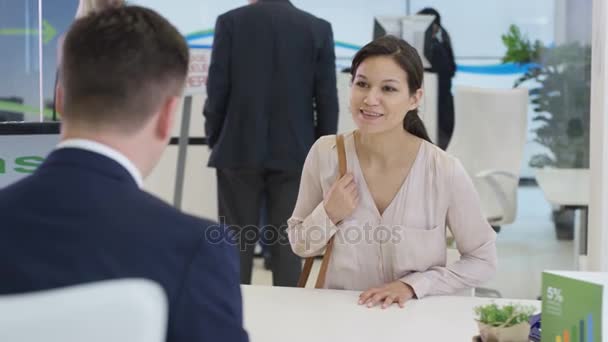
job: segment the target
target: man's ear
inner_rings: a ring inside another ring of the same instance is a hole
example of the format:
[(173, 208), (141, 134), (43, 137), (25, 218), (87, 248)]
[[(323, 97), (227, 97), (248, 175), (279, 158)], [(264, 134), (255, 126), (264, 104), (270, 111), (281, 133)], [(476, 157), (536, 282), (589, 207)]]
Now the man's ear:
[(58, 83), (55, 89), (55, 100), (54, 107), (55, 105), (55, 110), (59, 115), (63, 113), (64, 107), (64, 99), (63, 95), (64, 93), (63, 88), (60, 83)]
[(157, 122), (157, 135), (160, 139), (164, 140), (168, 140), (171, 136), (172, 131), (175, 119), (177, 107), (180, 101), (180, 97), (175, 96), (171, 96), (166, 99), (163, 104), (159, 112), (159, 116)]

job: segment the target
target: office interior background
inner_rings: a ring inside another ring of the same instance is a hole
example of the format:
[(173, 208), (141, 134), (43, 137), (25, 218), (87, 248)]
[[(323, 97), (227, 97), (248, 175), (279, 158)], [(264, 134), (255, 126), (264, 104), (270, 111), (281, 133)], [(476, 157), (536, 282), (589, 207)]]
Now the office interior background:
[[(592, 0), (465, 0), (461, 1), (441, 0), (291, 0), (294, 5), (329, 21), (333, 25), (340, 99), (340, 131), (353, 128), (348, 107), (348, 76), (340, 71), (349, 66), (354, 52), (373, 38), (374, 18), (412, 15), (425, 7), (432, 7), (440, 11), (442, 25), (450, 34), (458, 67), (452, 86), (456, 104), (454, 143), (448, 150), (462, 159), (487, 206), (487, 216), (499, 232), (497, 238), (499, 265), (496, 277), (483, 287), (495, 291), (479, 292), (509, 298), (534, 299), (540, 295), (541, 272), (548, 269), (573, 270), (587, 268), (584, 252), (586, 248), (587, 209), (590, 203), (590, 157)], [(0, 0), (0, 121), (50, 121), (54, 120), (52, 108), (59, 39), (73, 20), (78, 0)], [(248, 4), (246, 0), (137, 0), (128, 2), (154, 8), (176, 25), (194, 48), (210, 50), (213, 40), (213, 29), (216, 17), (225, 11)], [(206, 146), (189, 147), (181, 209), (216, 220), (215, 172), (206, 167), (208, 152)], [(172, 203), (177, 190), (175, 186), (177, 147), (169, 148), (161, 164), (146, 183), (146, 188)], [(194, 95), (191, 120), (187, 134), (191, 137), (203, 137), (202, 105), (205, 95)], [(0, 158), (7, 159), (29, 143), (23, 139), (10, 146), (0, 136)], [(271, 276), (258, 259), (253, 283), (271, 285)], [(526, 108), (519, 116), (516, 112), (522, 108), (521, 97), (513, 99), (510, 91), (516, 86), (527, 90), (529, 95), (523, 100)], [(0, 186), (16, 175), (13, 169), (4, 165), (0, 170)], [(482, 96), (493, 96), (490, 105), (483, 105)], [(49, 151), (55, 139), (43, 141)], [(177, 124), (174, 136), (178, 138), (182, 126)]]

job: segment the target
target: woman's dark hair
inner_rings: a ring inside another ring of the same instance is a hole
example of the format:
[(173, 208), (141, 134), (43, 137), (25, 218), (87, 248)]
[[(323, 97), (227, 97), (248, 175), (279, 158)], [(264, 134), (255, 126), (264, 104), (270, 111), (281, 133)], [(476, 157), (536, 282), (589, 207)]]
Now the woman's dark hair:
[[(356, 54), (353, 59), (351, 67), (351, 81), (354, 80), (357, 70), (361, 63), (368, 58), (379, 56), (387, 56), (392, 57), (397, 64), (405, 71), (409, 89), (410, 95), (414, 95), (416, 91), (422, 87), (423, 77), (423, 66), (421, 58), (415, 49), (405, 41), (394, 36), (389, 35), (377, 38), (360, 49)], [(403, 127), (407, 132), (427, 141), (432, 142), (428, 135), (427, 131), (423, 122), (418, 115), (418, 108), (407, 112), (403, 122)]]

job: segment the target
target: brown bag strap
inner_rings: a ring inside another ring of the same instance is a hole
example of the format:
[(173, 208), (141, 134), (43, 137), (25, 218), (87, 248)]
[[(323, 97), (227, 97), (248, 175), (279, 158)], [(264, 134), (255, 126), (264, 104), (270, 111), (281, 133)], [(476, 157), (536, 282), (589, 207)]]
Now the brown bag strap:
[(310, 257), (305, 259), (304, 265), (299, 278), (298, 282), (297, 287), (302, 288), (306, 287), (306, 284), (312, 268), (314, 261), (314, 257)]
[(347, 167), (346, 154), (345, 149), (344, 136), (340, 134), (336, 136), (336, 141), (338, 157), (339, 175), (338, 179), (340, 179), (345, 175), (347, 171)]
[[(322, 261), (321, 265), (315, 286), (315, 288), (323, 288), (329, 263), (333, 249), (334, 239), (333, 235), (328, 242)], [(343, 135), (336, 135), (336, 144), (338, 156), (338, 160), (339, 174), (338, 179), (342, 178), (346, 174), (347, 166), (345, 148)], [(314, 257), (308, 257), (305, 261), (298, 283), (298, 287), (305, 287), (309, 277), (314, 261)]]

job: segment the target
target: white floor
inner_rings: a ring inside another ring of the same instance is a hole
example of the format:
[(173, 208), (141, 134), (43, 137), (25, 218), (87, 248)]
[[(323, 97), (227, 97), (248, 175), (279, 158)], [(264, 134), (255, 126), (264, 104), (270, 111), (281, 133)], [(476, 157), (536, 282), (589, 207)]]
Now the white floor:
[(551, 269), (570, 270), (574, 268), (574, 241), (563, 241), (557, 240), (554, 227), (551, 218), (551, 208), (544, 198), (541, 190), (536, 187), (525, 187), (519, 189), (518, 198), (518, 212), (517, 219), (512, 225), (504, 226), (497, 238), (498, 257), (499, 263), (497, 276), (484, 287), (498, 289), (504, 298), (534, 299), (541, 294), (541, 274), (543, 270)]
[[(540, 295), (542, 271), (548, 269), (571, 270), (574, 266), (573, 241), (557, 241), (554, 228), (551, 218), (551, 208), (544, 198), (541, 190), (537, 187), (523, 187), (519, 189), (518, 206), (518, 216), (514, 224), (503, 227), (497, 238), (498, 258), (499, 262), (498, 271), (494, 279), (487, 283), (483, 287), (498, 290), (504, 298), (525, 299), (535, 299)], [(272, 280), (271, 272), (263, 269), (263, 262), (262, 258), (256, 258), (255, 262), (252, 283), (259, 285), (272, 285)], [(314, 284), (313, 276), (317, 274), (318, 263), (316, 263), (317, 269), (313, 269), (309, 284)]]

